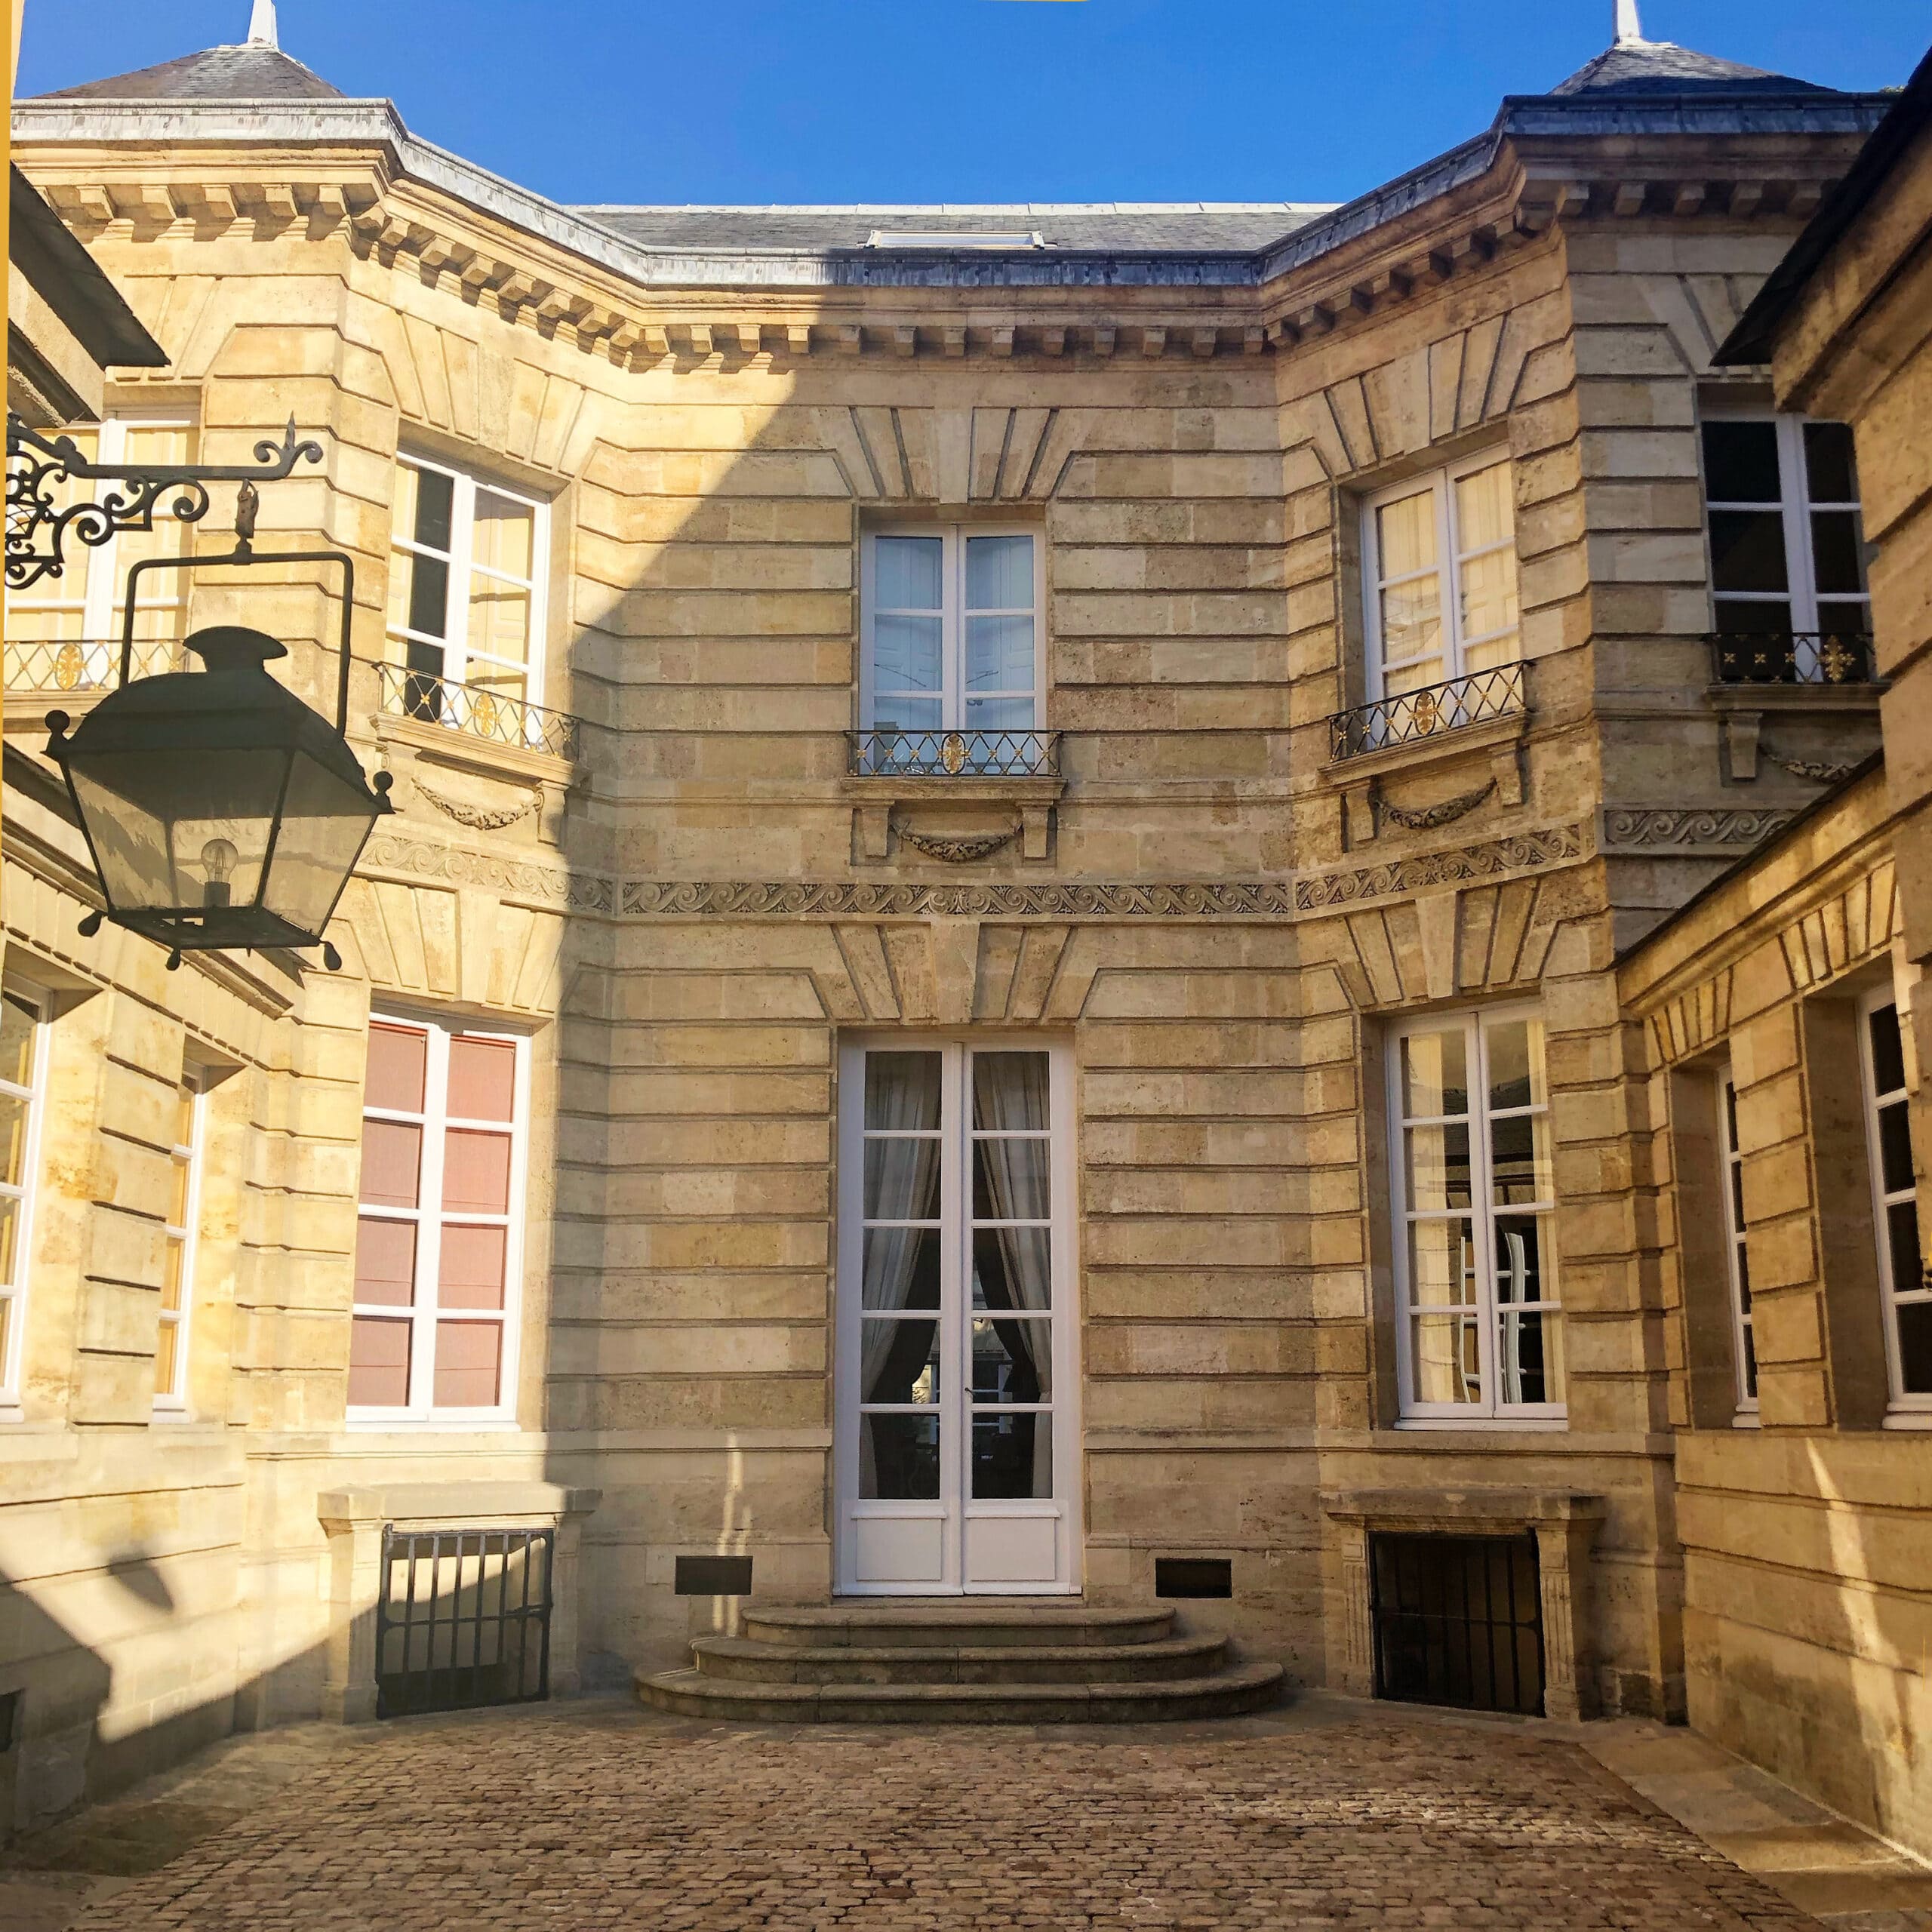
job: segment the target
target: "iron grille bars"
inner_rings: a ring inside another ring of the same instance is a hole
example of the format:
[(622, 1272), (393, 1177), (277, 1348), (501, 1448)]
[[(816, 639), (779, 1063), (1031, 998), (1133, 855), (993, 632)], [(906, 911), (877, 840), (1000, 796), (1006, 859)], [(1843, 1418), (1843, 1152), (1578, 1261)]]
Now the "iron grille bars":
[(1721, 684), (1864, 684), (1876, 681), (1869, 632), (1707, 632), (1712, 653), (1714, 677)]
[(405, 1531), (385, 1525), (376, 1623), (377, 1717), (544, 1700), (548, 1697), (554, 1529), (473, 1528), (438, 1531)]
[(850, 734), (850, 772), (858, 776), (1059, 777), (1060, 733), (1031, 731), (906, 731), (883, 727)]
[(578, 755), (579, 720), (568, 714), (423, 672), (384, 662), (378, 665), (380, 710), (384, 715), (420, 719), (487, 742), (542, 752), (574, 762)]
[(1521, 714), (1525, 709), (1524, 666), (1516, 662), (1387, 698), (1334, 715), (1330, 719), (1331, 763), (1490, 720)]
[(1376, 1695), (1385, 1699), (1543, 1715), (1545, 1669), (1537, 1545), (1534, 1537), (1487, 1537), (1440, 1534), (1374, 1533), (1370, 1537), (1370, 1581)]

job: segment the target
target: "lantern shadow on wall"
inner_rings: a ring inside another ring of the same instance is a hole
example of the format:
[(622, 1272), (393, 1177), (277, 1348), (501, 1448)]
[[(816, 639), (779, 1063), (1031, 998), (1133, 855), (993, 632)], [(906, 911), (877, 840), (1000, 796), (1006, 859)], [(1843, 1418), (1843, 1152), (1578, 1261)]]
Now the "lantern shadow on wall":
[[(82, 922), (87, 934), (107, 919), (168, 946), (171, 970), (185, 951), (322, 946), (325, 964), (337, 969), (340, 957), (321, 937), (377, 817), (392, 811), (386, 771), (369, 780), (346, 740), (354, 573), (352, 558), (334, 550), (257, 553), (252, 540), (258, 500), (252, 484), (244, 483), (237, 504), (235, 550), (220, 555), (149, 558), (129, 572), (119, 685), (73, 728), (64, 712), (50, 712), (48, 755), (60, 765), (101, 884), (106, 906)], [(340, 568), (343, 580), (337, 718), (333, 727), (269, 674), (268, 663), (288, 654), (285, 645), (260, 631), (237, 625), (204, 627), (184, 640), (205, 668), (131, 680), (138, 579), (149, 571), (318, 562)]]

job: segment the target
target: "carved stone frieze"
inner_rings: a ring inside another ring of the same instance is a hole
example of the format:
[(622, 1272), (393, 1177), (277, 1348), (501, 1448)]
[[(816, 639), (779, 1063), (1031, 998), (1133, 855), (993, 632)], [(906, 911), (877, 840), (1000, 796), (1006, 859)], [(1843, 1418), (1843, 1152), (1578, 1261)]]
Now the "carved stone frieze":
[(1795, 776), (1827, 786), (1841, 782), (1854, 771), (1862, 761), (1835, 762), (1788, 758), (1774, 753), (1766, 752), (1770, 761)]
[(1586, 856), (1589, 844), (1583, 825), (1548, 828), (1435, 853), (1420, 854), (1358, 870), (1304, 878), (1294, 887), (1297, 910), (1312, 910), (1521, 870), (1534, 869)]
[(1743, 852), (1775, 834), (1795, 814), (1788, 808), (1737, 809), (1618, 808), (1604, 813), (1604, 843), (1606, 851), (1694, 852), (1702, 850)]
[(615, 882), (608, 876), (576, 872), (503, 857), (475, 853), (458, 848), (419, 843), (392, 835), (372, 837), (361, 859), (358, 870), (492, 888), (512, 897), (531, 899), (570, 909), (605, 912), (614, 909)]

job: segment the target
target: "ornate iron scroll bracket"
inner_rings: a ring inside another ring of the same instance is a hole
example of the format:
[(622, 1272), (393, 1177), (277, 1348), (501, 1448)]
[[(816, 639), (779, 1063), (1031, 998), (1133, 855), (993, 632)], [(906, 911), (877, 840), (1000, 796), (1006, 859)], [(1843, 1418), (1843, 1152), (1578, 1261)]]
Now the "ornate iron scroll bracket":
[[(207, 485), (225, 481), (257, 485), (288, 478), (299, 460), (322, 461), (322, 446), (313, 439), (298, 441), (293, 416), (279, 444), (266, 438), (255, 444), (254, 465), (103, 464), (87, 461), (69, 437), (43, 438), (10, 411), (7, 432), (5, 582), (16, 592), (63, 573), (67, 540), (97, 548), (123, 532), (150, 532), (165, 497), (177, 492), (166, 509), (180, 522), (198, 522), (211, 508)], [(109, 491), (103, 499), (61, 505), (56, 500), (56, 487), (71, 481), (120, 482), (128, 488)]]

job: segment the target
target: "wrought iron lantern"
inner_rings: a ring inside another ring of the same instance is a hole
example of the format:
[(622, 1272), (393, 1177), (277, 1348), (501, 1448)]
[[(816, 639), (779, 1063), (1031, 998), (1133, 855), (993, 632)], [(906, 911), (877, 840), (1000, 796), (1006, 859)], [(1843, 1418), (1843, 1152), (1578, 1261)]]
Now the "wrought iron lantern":
[[(64, 712), (49, 713), (49, 755), (60, 765), (100, 878), (106, 906), (83, 921), (83, 932), (97, 931), (103, 917), (170, 947), (171, 970), (184, 951), (321, 946), (331, 970), (341, 961), (322, 935), (377, 817), (392, 811), (386, 771), (369, 780), (346, 740), (353, 561), (339, 552), (253, 553), (254, 491), (245, 488), (237, 520), (238, 549), (228, 556), (145, 559), (129, 574), (120, 685), (74, 727)], [(137, 577), (154, 568), (296, 561), (334, 563), (344, 572), (337, 715), (334, 726), (269, 675), (268, 663), (288, 654), (285, 645), (258, 630), (232, 625), (203, 628), (184, 641), (205, 667), (131, 680)]]

